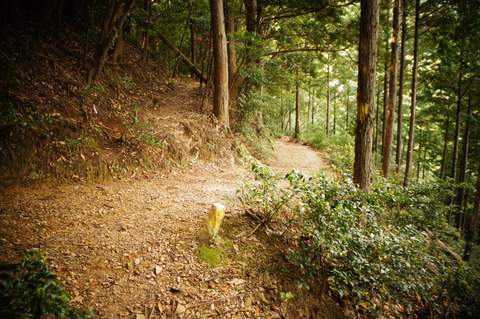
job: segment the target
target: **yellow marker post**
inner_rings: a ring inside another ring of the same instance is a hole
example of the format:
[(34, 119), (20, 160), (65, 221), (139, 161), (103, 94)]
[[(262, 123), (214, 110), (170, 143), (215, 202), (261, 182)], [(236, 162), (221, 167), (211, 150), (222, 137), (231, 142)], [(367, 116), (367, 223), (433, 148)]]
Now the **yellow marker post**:
[(226, 209), (223, 205), (218, 203), (214, 203), (211, 207), (207, 218), (207, 229), (209, 233), (212, 237), (216, 236), (219, 232), (220, 226), (225, 216), (225, 213)]

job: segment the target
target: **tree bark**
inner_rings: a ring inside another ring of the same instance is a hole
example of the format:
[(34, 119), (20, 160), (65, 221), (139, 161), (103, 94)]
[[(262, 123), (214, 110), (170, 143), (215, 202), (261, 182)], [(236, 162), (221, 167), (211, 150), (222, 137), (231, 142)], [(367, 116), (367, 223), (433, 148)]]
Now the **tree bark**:
[(407, 15), (406, 0), (402, 0), (402, 6), (403, 10), (402, 17), (402, 26), (401, 43), (402, 43), (400, 55), (400, 69), (399, 80), (398, 103), (397, 130), (396, 160), (396, 173), (399, 174), (402, 161), (402, 152), (403, 124), (403, 100), (404, 82), (405, 60), (406, 33), (407, 32), (406, 25)]
[[(195, 26), (193, 20), (191, 20), (190, 23), (190, 27), (191, 47), (191, 61), (193, 65), (196, 65), (197, 61), (196, 54), (197, 56), (196, 47), (196, 43), (195, 39), (196, 37)], [(192, 69), (191, 72), (191, 77), (192, 79), (196, 79), (196, 75), (194, 71)]]
[(148, 51), (150, 39), (149, 35), (149, 31), (151, 27), (152, 21), (151, 23), (152, 7), (152, 1), (148, 0), (144, 0), (143, 7), (143, 8), (147, 13), (146, 21), (143, 25), (144, 29), (142, 35), (142, 61), (144, 62), (148, 60), (149, 56), (149, 51)]
[(237, 73), (236, 51), (235, 32), (235, 21), (233, 17), (232, 10), (232, 0), (227, 0), (225, 4), (225, 26), (227, 35), (228, 71), (229, 90), (230, 102), (230, 112), (236, 111), (237, 106), (238, 90), (239, 84), (239, 79)]
[(296, 73), (296, 78), (295, 97), (295, 123), (294, 138), (297, 139), (299, 138), (300, 130), (300, 100), (299, 102), (300, 97), (299, 93), (300, 89), (299, 82), (299, 72), (297, 68)]
[[(185, 25), (183, 34), (182, 35), (180, 44), (179, 48), (179, 52), (182, 52), (184, 42), (187, 31), (190, 23), (193, 8), (193, 4), (194, 3), (190, 2), (188, 4), (188, 17), (187, 17)], [(173, 72), (173, 77), (176, 77), (176, 73), (178, 69), (179, 63), (181, 59), (180, 54), (179, 55), (177, 58), (175, 66)]]
[(397, 78), (398, 48), (398, 37), (400, 25), (401, 0), (394, 0), (393, 15), (393, 20), (391, 48), (390, 77), (386, 119), (384, 143), (383, 148), (383, 154), (382, 171), (383, 177), (388, 178), (389, 176), (392, 152), (393, 134), (393, 129), (395, 117)]
[(122, 30), (124, 22), (135, 4), (135, 0), (111, 0), (105, 17), (102, 29), (97, 46), (93, 64), (88, 72), (88, 83), (94, 82), (102, 70), (106, 61), (109, 48), (111, 47), (118, 32)]
[(223, 0), (210, 0), (212, 23), (213, 38), (214, 62), (214, 87), (213, 108), (214, 114), (220, 124), (229, 129), (229, 96), (228, 73), (228, 64), (227, 41), (225, 27), (223, 4)]
[(479, 166), (476, 185), (476, 191), (475, 195), (474, 204), (470, 220), (469, 227), (466, 238), (466, 244), (464, 252), (463, 259), (468, 262), (470, 260), (474, 238), (476, 233), (479, 212), (480, 210), (480, 160), (479, 162)]
[(207, 80), (202, 71), (197, 68), (188, 58), (188, 57), (183, 54), (173, 43), (161, 34), (158, 34), (160, 39), (179, 55), (181, 59), (191, 70), (196, 76), (204, 82)]
[(329, 127), (330, 109), (331, 95), (330, 97), (331, 92), (330, 87), (330, 56), (328, 56), (327, 61), (327, 91), (326, 100), (327, 98), (326, 105), (326, 136), (328, 137), (330, 132), (329, 131)]
[[(466, 120), (465, 130), (463, 138), (462, 152), (462, 156), (460, 165), (460, 169), (458, 183), (465, 183), (467, 174), (468, 156), (469, 142), (471, 122), (470, 118), (471, 112), (471, 104), (469, 105), (467, 121)], [(456, 205), (458, 210), (456, 214), (456, 227), (461, 230), (462, 226), (462, 219), (464, 216), (465, 189), (464, 186), (459, 186), (457, 190), (456, 201)], [(469, 104), (470, 104), (470, 100), (469, 98)]]
[(124, 31), (123, 24), (121, 28), (117, 33), (117, 38), (115, 39), (115, 43), (113, 55), (113, 61), (118, 62), (122, 61), (123, 55), (124, 35)]
[(412, 83), (410, 115), (409, 128), (409, 136), (407, 153), (405, 174), (404, 181), (404, 187), (408, 187), (409, 180), (409, 176), (412, 168), (413, 162), (413, 153), (415, 132), (416, 118), (416, 108), (417, 86), (418, 61), (419, 41), (419, 31), (420, 9), (420, 0), (416, 0), (415, 11), (414, 51), (414, 57), (412, 73)]
[(362, 0), (361, 5), (360, 28), (358, 75), (357, 104), (357, 118), (355, 144), (354, 181), (363, 190), (368, 191), (370, 186), (371, 167), (372, 159), (373, 133), (375, 114), (375, 80), (377, 56), (378, 27), (379, 23), (379, 0)]
[(460, 125), (461, 116), (462, 92), (462, 84), (463, 74), (462, 69), (460, 69), (458, 81), (457, 94), (456, 116), (455, 121), (454, 144), (453, 155), (451, 171), (451, 178), (456, 181), (457, 176), (458, 150), (458, 141), (460, 134), (461, 123)]
[(440, 174), (439, 178), (443, 180), (444, 179), (445, 179), (446, 166), (448, 145), (448, 138), (450, 123), (450, 115), (447, 115), (447, 118), (445, 124), (444, 144), (443, 148), (441, 165)]

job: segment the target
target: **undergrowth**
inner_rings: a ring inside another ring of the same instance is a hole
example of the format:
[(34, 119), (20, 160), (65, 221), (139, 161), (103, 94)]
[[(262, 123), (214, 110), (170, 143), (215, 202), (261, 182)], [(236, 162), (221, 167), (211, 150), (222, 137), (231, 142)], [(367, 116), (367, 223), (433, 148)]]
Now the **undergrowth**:
[(301, 133), (300, 139), (304, 142), (320, 150), (325, 151), (327, 158), (333, 169), (339, 172), (345, 172), (350, 170), (354, 165), (354, 137), (347, 132), (342, 131), (337, 134), (327, 136), (323, 129), (317, 126), (311, 126)]
[(23, 263), (12, 265), (8, 265), (2, 269), (0, 285), (0, 317), (5, 318), (48, 318), (70, 318), (75, 319), (95, 317), (95, 310), (88, 310), (70, 307), (68, 294), (57, 281), (56, 275), (47, 268), (45, 254), (38, 250), (25, 251), (22, 255)]
[(437, 180), (412, 182), (411, 187), (407, 188), (391, 183), (377, 183), (368, 194), (357, 188), (347, 176), (329, 178), (325, 176), (307, 177), (294, 171), (282, 178), (266, 168), (253, 163), (252, 170), (255, 175), (255, 182), (246, 181), (241, 189), (237, 190), (237, 197), (247, 212), (263, 225), (274, 222), (284, 235), (284, 240), (295, 243), (291, 250), (285, 252), (288, 261), (295, 265), (303, 278), (297, 285), (321, 297), (329, 290), (343, 302), (346, 314), (359, 314), (369, 318), (427, 317), (448, 317), (480, 318), (479, 296), (475, 293), (479, 287), (480, 275), (467, 264), (449, 257), (435, 238), (452, 236), (455, 230), (447, 224), (444, 217), (447, 209), (442, 202), (451, 186)]

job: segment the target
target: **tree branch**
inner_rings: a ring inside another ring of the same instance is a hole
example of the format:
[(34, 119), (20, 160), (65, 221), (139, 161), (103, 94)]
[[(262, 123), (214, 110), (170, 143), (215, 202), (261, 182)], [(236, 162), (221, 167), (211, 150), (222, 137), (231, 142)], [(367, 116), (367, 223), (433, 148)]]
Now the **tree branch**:
[(331, 49), (313, 48), (307, 48), (303, 49), (298, 49), (284, 50), (263, 54), (263, 56), (272, 56), (280, 54), (296, 52), (337, 52), (344, 51), (348, 48), (335, 49)]

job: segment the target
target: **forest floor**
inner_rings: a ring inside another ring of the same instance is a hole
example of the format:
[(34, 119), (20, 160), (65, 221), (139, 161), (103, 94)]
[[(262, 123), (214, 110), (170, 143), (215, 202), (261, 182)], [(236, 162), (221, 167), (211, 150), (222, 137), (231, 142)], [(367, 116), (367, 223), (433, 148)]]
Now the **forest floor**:
[[(99, 318), (161, 318), (168, 317), (191, 318), (288, 318), (301, 317), (330, 318), (341, 317), (341, 313), (331, 300), (318, 302), (297, 290), (289, 275), (278, 271), (285, 261), (275, 247), (275, 243), (259, 232), (248, 238), (254, 226), (236, 202), (226, 200), (225, 195), (233, 196), (241, 181), (252, 178), (242, 165), (220, 164), (192, 161), (188, 167), (173, 169), (170, 173), (152, 178), (122, 180), (104, 183), (67, 185), (59, 187), (2, 188), (0, 203), (1, 242), (0, 251), (2, 260), (13, 260), (18, 251), (35, 247), (47, 253), (49, 267), (55, 272), (63, 286), (70, 292), (73, 307), (96, 308)], [(322, 156), (311, 148), (282, 139), (275, 143), (276, 156), (271, 162), (272, 170), (282, 174), (293, 168), (298, 168), (308, 175), (328, 166)], [(212, 244), (205, 232), (205, 221), (210, 205), (217, 202), (223, 203), (227, 208), (226, 218), (219, 234), (221, 238)], [(211, 266), (197, 258), (197, 251), (203, 244), (223, 252), (221, 265)], [(282, 292), (292, 292), (295, 297), (287, 302), (279, 297)]]
[[(253, 177), (235, 155), (236, 141), (212, 124), (210, 104), (196, 82), (169, 78), (155, 68), (136, 67), (141, 55), (130, 48), (127, 61), (119, 65), (109, 65), (109, 75), (129, 82), (122, 84), (106, 79), (95, 88), (100, 91), (85, 92), (82, 75), (74, 62), (80, 59), (82, 50), (79, 41), (44, 42), (39, 50), (19, 60), (17, 66), (25, 78), (9, 93), (19, 105), (31, 106), (36, 113), (52, 119), (51, 127), (43, 123), (26, 131), (17, 125), (6, 126), (10, 131), (2, 145), (8, 150), (19, 150), (10, 162), (3, 163), (14, 181), (20, 169), (34, 167), (36, 175), (47, 177), (45, 182), (0, 186), (0, 261), (8, 263), (20, 262), (19, 254), (25, 249), (37, 248), (46, 253), (48, 265), (71, 296), (71, 306), (96, 309), (98, 318), (342, 318), (341, 308), (329, 297), (319, 298), (297, 287), (298, 272), (284, 257), (289, 248), (274, 234), (267, 234), (261, 229), (249, 236), (255, 225), (239, 204), (226, 198), (233, 198), (242, 181)], [(328, 167), (321, 154), (306, 146), (280, 139), (275, 142), (276, 155), (269, 164), (276, 173), (283, 174), (295, 167), (307, 175)], [(218, 239), (212, 241), (206, 234), (206, 218), (211, 205), (220, 202), (228, 208)], [(15, 57), (15, 49), (27, 45), (20, 40), (31, 35), (13, 33), (4, 46)], [(210, 265), (198, 257), (200, 252), (206, 251), (219, 258), (217, 265)], [(96, 148), (72, 146), (67, 142), (95, 141)], [(110, 181), (92, 182), (87, 172), (97, 177), (108, 175), (114, 178)], [(147, 137), (162, 143), (160, 148), (140, 140)], [(59, 178), (61, 185), (52, 184), (49, 177)], [(14, 121), (22, 114), (13, 112)], [(75, 33), (62, 35), (71, 39)], [(35, 82), (39, 73), (43, 80)]]
[[(249, 236), (255, 226), (238, 203), (227, 198), (233, 198), (242, 181), (254, 177), (228, 152), (224, 159), (202, 160), (192, 152), (189, 163), (145, 174), (140, 173), (106, 182), (85, 182), (56, 186), (45, 183), (26, 187), (12, 186), (0, 188), (0, 261), (18, 263), (20, 251), (37, 247), (47, 255), (48, 265), (71, 296), (72, 307), (95, 308), (99, 318), (334, 318), (342, 318), (340, 308), (328, 296), (320, 301), (306, 291), (298, 290), (294, 271), (289, 271), (293, 266), (286, 261), (284, 248), (274, 235), (267, 235), (260, 230)], [(155, 129), (172, 132), (180, 143), (192, 143), (189, 137), (194, 129), (203, 126), (204, 116), (191, 108), (198, 96), (193, 85), (179, 85), (173, 94), (163, 96), (160, 107), (150, 110), (143, 115), (149, 118)], [(275, 155), (269, 163), (274, 172), (284, 174), (294, 168), (311, 175), (320, 169), (328, 169), (328, 165), (320, 153), (307, 146), (290, 142), (286, 138), (275, 141)], [(227, 206), (227, 214), (219, 234), (221, 238), (212, 242), (206, 232), (206, 217), (211, 204), (219, 202)], [(213, 266), (198, 258), (200, 247), (212, 248), (211, 252), (220, 254), (220, 263)], [(290, 293), (295, 297), (282, 300), (281, 293)]]

